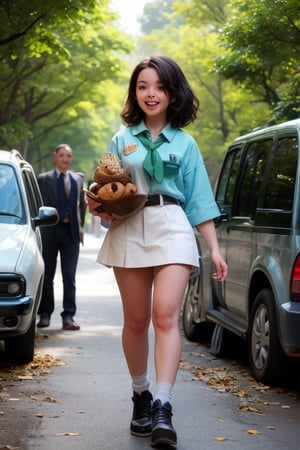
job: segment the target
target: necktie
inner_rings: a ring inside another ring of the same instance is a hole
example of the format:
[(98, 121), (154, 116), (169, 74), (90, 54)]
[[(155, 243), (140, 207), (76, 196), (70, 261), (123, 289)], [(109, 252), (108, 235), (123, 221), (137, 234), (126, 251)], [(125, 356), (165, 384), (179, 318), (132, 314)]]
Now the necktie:
[(64, 178), (65, 185), (65, 189), (67, 198), (69, 198), (70, 194), (71, 187), (70, 184), (70, 179), (68, 173), (67, 173)]
[(67, 204), (67, 199), (65, 187), (64, 174), (62, 173), (61, 172), (57, 180), (57, 209), (59, 214), (60, 220), (60, 221), (64, 221), (64, 220), (66, 216)]
[(136, 136), (142, 143), (148, 151), (143, 163), (143, 167), (150, 176), (155, 178), (158, 183), (161, 183), (164, 177), (164, 171), (163, 162), (159, 154), (156, 149), (163, 143), (167, 140), (165, 138), (161, 133), (154, 142), (144, 133), (150, 134), (148, 132), (144, 132)]

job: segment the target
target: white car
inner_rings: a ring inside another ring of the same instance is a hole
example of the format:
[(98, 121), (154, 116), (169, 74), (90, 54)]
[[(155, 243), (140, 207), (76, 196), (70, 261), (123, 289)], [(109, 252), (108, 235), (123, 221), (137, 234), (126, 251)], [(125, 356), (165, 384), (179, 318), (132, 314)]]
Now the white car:
[(36, 315), (40, 300), (44, 275), (44, 264), (42, 256), (42, 245), (39, 228), (41, 226), (55, 225), (58, 220), (58, 214), (55, 208), (43, 206), (40, 192), (34, 171), (30, 164), (15, 150), (8, 151), (0, 150), (0, 340), (4, 341), (5, 359), (19, 363), (28, 363), (34, 358), (34, 344)]

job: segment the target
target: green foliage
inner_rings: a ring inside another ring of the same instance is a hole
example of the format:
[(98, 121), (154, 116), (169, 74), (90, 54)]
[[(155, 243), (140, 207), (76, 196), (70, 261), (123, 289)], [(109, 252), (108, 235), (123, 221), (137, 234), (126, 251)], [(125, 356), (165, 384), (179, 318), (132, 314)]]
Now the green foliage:
[(300, 76), (299, 71), (300, 9), (298, 0), (199, 0), (180, 1), (174, 0), (152, 1), (146, 4), (140, 21), (143, 35), (136, 37), (136, 47), (133, 52), (133, 39), (118, 31), (117, 14), (110, 11), (108, 0), (1, 0), (0, 5), (0, 62), (1, 66), (0, 89), (1, 94), (0, 117), (0, 148), (18, 148), (34, 165), (37, 171), (45, 170), (52, 166), (51, 156), (53, 147), (60, 142), (68, 142), (74, 149), (74, 169), (85, 172), (88, 178), (92, 173), (100, 157), (106, 150), (112, 136), (121, 125), (120, 112), (132, 66), (145, 55), (161, 53), (171, 56), (180, 64), (200, 101), (199, 117), (187, 130), (195, 137), (205, 158), (210, 175), (214, 179), (227, 145), (237, 136), (265, 123), (281, 121), (299, 115)]
[[(105, 121), (97, 118), (102, 116), (101, 110), (111, 101), (107, 94), (107, 82), (121, 81), (127, 66), (119, 55), (130, 52), (131, 44), (117, 30), (113, 25), (117, 15), (108, 11), (108, 0), (89, 1), (49, 0), (28, 2), (24, 0), (0, 3), (0, 52), (1, 70), (0, 89), (2, 101), (0, 107), (0, 147), (5, 148), (17, 147), (32, 162), (37, 170), (44, 169), (52, 165), (50, 156), (55, 145), (63, 141), (70, 143), (76, 155), (78, 142), (85, 157), (95, 161), (100, 147), (95, 145), (95, 130), (107, 127)], [(83, 158), (75, 158), (78, 170), (84, 170), (86, 164)], [(101, 151), (106, 150), (101, 145)]]
[(191, 0), (187, 2), (181, 2), (174, 0), (174, 7), (178, 13), (184, 17), (186, 22), (190, 24), (194, 27), (198, 27), (206, 23), (209, 28), (217, 30), (221, 26), (223, 26), (226, 22), (227, 17), (226, 8), (229, 0), (203, 0), (200, 2), (197, 0)]
[[(218, 44), (221, 26), (226, 22), (226, 0), (213, 0), (201, 2), (195, 0), (186, 3), (178, 2), (173, 3), (173, 12), (169, 17), (169, 23), (161, 29), (154, 27), (151, 32), (144, 36), (138, 52), (145, 54), (152, 53), (152, 48), (157, 53), (163, 53), (169, 55), (179, 63), (200, 100), (200, 108), (197, 120), (187, 129), (196, 139), (200, 147), (212, 180), (215, 178), (227, 144), (241, 133), (258, 126), (270, 116), (268, 107), (257, 103), (254, 95), (249, 91), (235, 85), (233, 81), (225, 80), (223, 76), (213, 70), (215, 55), (220, 54), (222, 50)], [(149, 17), (149, 23), (155, 24), (155, 20)], [(159, 9), (154, 13), (159, 16)], [(177, 26), (180, 18), (181, 25)]]
[(74, 0), (71, 2), (68, 0), (46, 0), (42, 2), (38, 0), (2, 0), (0, 4), (0, 19), (1, 23), (0, 34), (0, 45), (4, 45), (13, 43), (17, 41), (17, 46), (20, 39), (24, 39), (23, 44), (29, 48), (32, 46), (34, 56), (38, 50), (38, 54), (51, 53), (55, 47), (59, 48), (59, 40), (51, 28), (64, 23), (70, 27), (83, 17), (83, 15), (96, 6), (96, 0)]
[(292, 119), (299, 116), (300, 106), (299, 63), (300, 37), (300, 6), (298, 0), (266, 0), (262, 1), (252, 0), (232, 0), (228, 8), (230, 15), (228, 23), (224, 28), (221, 37), (221, 41), (227, 52), (216, 58), (216, 69), (227, 78), (246, 87), (251, 90), (258, 100), (267, 104), (273, 109), (273, 121), (281, 121), (287, 119)]
[[(142, 33), (146, 35), (148, 33), (155, 29), (161, 29), (169, 23), (173, 10), (172, 6), (173, 4), (173, 0), (156, 0), (145, 4), (142, 17), (140, 18), (141, 28)], [(178, 26), (184, 22), (177, 15), (177, 24)]]

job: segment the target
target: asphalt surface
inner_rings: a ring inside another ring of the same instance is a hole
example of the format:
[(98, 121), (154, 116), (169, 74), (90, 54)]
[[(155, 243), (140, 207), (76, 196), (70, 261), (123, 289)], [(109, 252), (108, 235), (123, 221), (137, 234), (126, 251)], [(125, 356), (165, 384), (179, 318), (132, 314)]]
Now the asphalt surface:
[[(112, 271), (96, 263), (96, 255), (103, 236), (103, 231), (98, 236), (87, 234), (85, 245), (81, 251), (78, 270), (77, 284), (78, 311), (76, 319), (81, 325), (81, 331), (62, 331), (61, 326), (61, 282), (59, 274), (56, 278), (56, 309), (49, 328), (37, 331), (36, 352), (42, 355), (51, 355), (59, 365), (52, 365), (41, 375), (21, 375), (18, 380), (9, 381), (8, 373), (14, 373), (14, 368), (0, 367), (0, 449), (45, 450), (138, 450), (150, 448), (150, 438), (139, 438), (129, 435), (129, 425), (132, 411), (131, 384), (121, 346), (122, 314), (119, 296)], [(281, 450), (298, 450), (300, 434), (299, 428), (300, 406), (299, 390), (297, 385), (271, 389), (256, 383), (250, 375), (247, 363), (244, 358), (224, 360), (212, 358), (207, 347), (188, 342), (183, 337), (183, 353), (172, 402), (174, 414), (173, 422), (178, 434), (177, 450), (242, 450), (264, 449)], [(150, 376), (154, 382), (153, 353), (153, 333), (151, 329)]]

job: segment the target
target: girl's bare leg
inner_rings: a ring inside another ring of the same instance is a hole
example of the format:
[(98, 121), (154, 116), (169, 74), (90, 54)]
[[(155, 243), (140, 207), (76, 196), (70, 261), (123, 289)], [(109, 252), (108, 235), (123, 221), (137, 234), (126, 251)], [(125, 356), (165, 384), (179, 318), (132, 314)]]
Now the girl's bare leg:
[(149, 343), (148, 342), (148, 331), (151, 318), (151, 299), (153, 276), (153, 268), (148, 268), (128, 269), (116, 267), (114, 271), (121, 296), (123, 308), (124, 320), (122, 339), (123, 347), (129, 371), (132, 376), (139, 376), (147, 373)]
[(152, 446), (167, 444), (175, 445), (177, 442), (177, 434), (172, 424), (172, 407), (170, 403), (172, 390), (176, 377), (181, 353), (181, 339), (179, 327), (179, 318), (182, 301), (190, 273), (190, 267), (181, 265), (166, 265), (154, 269), (154, 279), (153, 310), (152, 317), (155, 333), (155, 356), (156, 378), (156, 389), (152, 411), (152, 429), (151, 440)]
[(154, 268), (154, 279), (153, 308), (152, 319), (155, 332), (155, 358), (156, 376), (157, 382), (161, 381), (173, 385), (175, 381), (181, 354), (181, 339), (179, 325), (179, 319), (180, 311), (184, 294), (190, 273), (190, 267), (181, 265), (167, 265)]
[(124, 323), (122, 337), (123, 347), (127, 363), (132, 379), (133, 395), (132, 399), (133, 403), (133, 412), (130, 427), (131, 434), (138, 436), (150, 436), (152, 433), (152, 417), (151, 413), (152, 401), (152, 395), (149, 391), (149, 382), (147, 374), (149, 344), (148, 343), (148, 332), (151, 315), (151, 298), (153, 274), (152, 268), (144, 269), (133, 269), (115, 268), (114, 270), (121, 295), (123, 307)]

